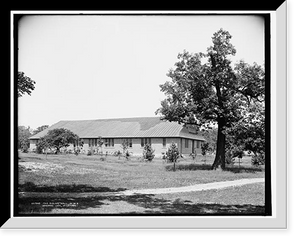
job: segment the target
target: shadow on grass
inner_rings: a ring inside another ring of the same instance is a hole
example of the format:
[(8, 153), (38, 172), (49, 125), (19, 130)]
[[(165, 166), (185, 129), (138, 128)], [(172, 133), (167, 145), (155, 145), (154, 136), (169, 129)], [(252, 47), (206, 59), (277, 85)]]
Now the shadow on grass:
[[(176, 164), (176, 170), (181, 171), (186, 171), (205, 170), (212, 170), (212, 166), (208, 164), (197, 164), (194, 163), (190, 164)], [(247, 167), (239, 166), (241, 167), (235, 166), (229, 166), (225, 168), (224, 171), (227, 171), (235, 173), (249, 173), (262, 172), (263, 170), (262, 168), (258, 167)], [(172, 165), (168, 165), (164, 168), (168, 171), (173, 171), (173, 164)]]
[(96, 192), (118, 192), (128, 190), (124, 188), (112, 189), (108, 187), (94, 187), (89, 185), (83, 184), (64, 184), (52, 186), (41, 185), (37, 185), (32, 182), (27, 182), (23, 184), (19, 184), (19, 188), (18, 191), (21, 192), (56, 192), (71, 193), (75, 193)]
[[(162, 199), (155, 198), (154, 195), (132, 195), (134, 196), (123, 197), (123, 199), (129, 203), (141, 206), (147, 209), (144, 214), (167, 214), (174, 215), (172, 214), (181, 215), (226, 215), (231, 214), (236, 215), (240, 214), (247, 215), (264, 215), (265, 211), (265, 207), (261, 206), (248, 204), (238, 205), (230, 205), (206, 203), (193, 203), (190, 201), (177, 199), (173, 201)], [(131, 212), (126, 214), (132, 214)]]
[[(19, 214), (33, 214), (31, 215), (48, 213), (57, 214), (78, 214), (88, 212), (83, 209), (94, 208), (96, 212), (98, 208), (100, 213), (93, 213), (93, 215), (101, 214), (101, 207), (109, 202), (110, 204), (113, 202), (125, 202), (129, 204), (144, 208), (144, 212), (127, 212), (125, 207), (122, 212), (115, 213), (115, 214), (134, 215), (138, 214), (145, 215), (156, 215), (160, 214), (165, 215), (226, 215), (230, 214), (235, 215), (264, 215), (265, 211), (265, 207), (248, 204), (240, 205), (229, 205), (205, 203), (192, 203), (191, 201), (178, 199), (174, 201), (155, 197), (155, 195), (147, 194), (137, 194), (129, 196), (121, 195), (117, 196), (113, 194), (106, 193), (89, 196), (82, 196), (78, 197), (71, 193), (69, 197), (61, 196), (57, 193), (54, 193), (52, 197), (45, 193), (45, 196), (40, 196), (36, 197), (32, 196), (19, 196)], [(123, 188), (115, 189), (111, 189), (107, 188), (111, 191), (117, 191), (124, 190)], [(69, 209), (68, 211), (62, 210), (65, 213), (59, 213), (60, 209)], [(85, 185), (77, 185), (77, 187), (85, 187)], [(46, 191), (49, 191), (51, 187)], [(74, 191), (78, 191), (75, 188)]]

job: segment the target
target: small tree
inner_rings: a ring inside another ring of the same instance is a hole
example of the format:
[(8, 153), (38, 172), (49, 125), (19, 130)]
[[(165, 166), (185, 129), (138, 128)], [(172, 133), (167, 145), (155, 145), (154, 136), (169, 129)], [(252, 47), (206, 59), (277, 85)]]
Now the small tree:
[(203, 144), (202, 142), (201, 149), (201, 153), (204, 157), (204, 161), (206, 162), (206, 156), (207, 152), (209, 149), (209, 143), (208, 142), (204, 142)]
[(130, 154), (127, 148), (125, 155), (126, 160), (129, 160)]
[(144, 159), (149, 160), (147, 161), (152, 161), (155, 155), (154, 153), (155, 151), (151, 146), (151, 144), (146, 143), (144, 146), (143, 155)]
[(166, 158), (168, 162), (172, 162), (174, 164), (173, 171), (177, 170), (176, 169), (175, 164), (178, 160), (180, 156), (179, 151), (175, 143), (173, 141), (172, 143), (168, 149), (166, 153)]
[(100, 148), (101, 152), (100, 150), (101, 154), (102, 156), (103, 154), (103, 150), (102, 145), (103, 147), (104, 142), (101, 136), (99, 136), (98, 139), (97, 143)]
[(193, 152), (189, 154), (191, 155), (189, 155), (192, 159), (194, 162), (195, 160), (197, 156), (197, 155), (196, 151)]
[(129, 144), (127, 140), (125, 139), (124, 138), (121, 144), (121, 147), (123, 151), (124, 156), (125, 155), (127, 150), (128, 150)]

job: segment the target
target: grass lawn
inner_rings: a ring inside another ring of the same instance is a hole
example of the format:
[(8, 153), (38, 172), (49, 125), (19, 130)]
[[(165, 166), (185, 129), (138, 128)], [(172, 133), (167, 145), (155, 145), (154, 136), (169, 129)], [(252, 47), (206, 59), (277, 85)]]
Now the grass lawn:
[[(160, 159), (155, 159), (151, 162), (146, 162), (137, 157), (133, 157), (128, 161), (121, 157), (108, 156), (102, 161), (99, 156), (73, 155), (44, 155), (19, 153), (19, 192), (52, 192), (71, 193), (67, 198), (57, 197), (28, 197), (20, 198), (20, 212), (31, 213), (109, 213), (179, 213), (188, 214), (225, 213), (229, 211), (234, 214), (244, 213), (262, 213), (264, 204), (264, 184), (254, 184), (217, 190), (197, 192), (154, 195), (112, 196), (99, 196), (99, 192), (111, 192), (132, 189), (176, 187), (198, 184), (247, 178), (259, 178), (264, 177), (264, 168), (256, 168), (251, 166), (249, 158), (243, 159), (240, 167), (236, 164), (230, 167), (225, 171), (209, 169), (213, 158), (209, 157), (205, 163), (199, 160), (183, 159), (176, 165), (176, 173), (172, 169), (172, 165), (164, 162)], [(75, 197), (74, 193), (86, 193), (98, 192), (97, 196), (86, 196)]]

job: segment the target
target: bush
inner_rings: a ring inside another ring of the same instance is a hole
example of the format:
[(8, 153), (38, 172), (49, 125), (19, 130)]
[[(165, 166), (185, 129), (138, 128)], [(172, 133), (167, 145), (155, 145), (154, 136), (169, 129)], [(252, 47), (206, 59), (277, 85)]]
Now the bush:
[(256, 154), (252, 157), (251, 161), (252, 165), (257, 166), (266, 164), (265, 163), (265, 155), (263, 154)]
[(126, 160), (128, 160), (130, 156), (130, 154), (128, 150), (126, 150), (125, 155)]
[(195, 160), (195, 159), (197, 155), (194, 151), (192, 154), (191, 152), (189, 156), (193, 159), (191, 160)]
[(120, 150), (116, 151), (112, 154), (115, 156), (120, 156), (122, 154)]
[(155, 155), (154, 154), (155, 150), (152, 148), (150, 144), (145, 144), (144, 146), (143, 155), (144, 159), (149, 160), (147, 161), (152, 161)]
[(234, 159), (235, 161), (233, 154), (231, 150), (226, 150), (225, 156), (225, 160), (226, 164), (234, 164)]

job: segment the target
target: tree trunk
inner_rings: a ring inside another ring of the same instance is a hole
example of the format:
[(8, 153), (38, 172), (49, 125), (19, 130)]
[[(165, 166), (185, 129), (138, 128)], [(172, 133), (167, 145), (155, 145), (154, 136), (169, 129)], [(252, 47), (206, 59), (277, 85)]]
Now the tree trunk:
[(222, 132), (225, 126), (225, 122), (223, 119), (219, 119), (218, 123), (218, 127), (217, 142), (216, 154), (214, 162), (212, 166), (212, 169), (216, 169), (221, 166), (222, 170), (223, 169), (225, 168), (225, 134)]

